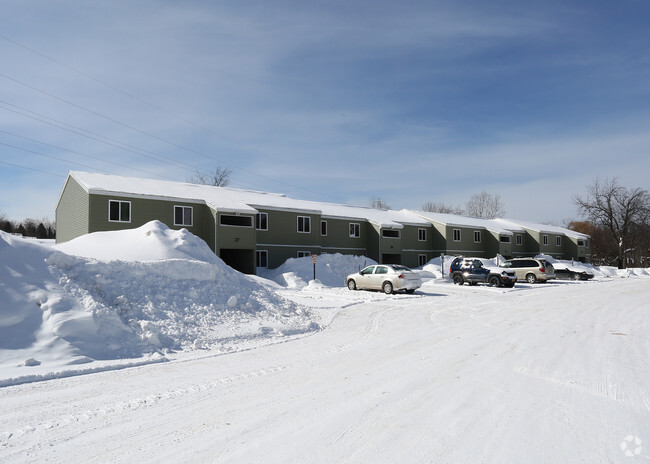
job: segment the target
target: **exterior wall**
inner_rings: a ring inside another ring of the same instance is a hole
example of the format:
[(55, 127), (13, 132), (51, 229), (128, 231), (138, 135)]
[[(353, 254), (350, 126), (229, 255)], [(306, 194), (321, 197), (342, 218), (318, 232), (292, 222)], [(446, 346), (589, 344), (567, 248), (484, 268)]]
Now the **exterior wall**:
[[(433, 233), (433, 227), (420, 226), (414, 225), (405, 225), (401, 232), (402, 252), (402, 264), (408, 267), (418, 267), (422, 264), (417, 260), (420, 255), (424, 255), (425, 263), (429, 261), (435, 257), (432, 247)], [(425, 234), (425, 241), (419, 240), (419, 230), (424, 228)]]
[[(95, 195), (91, 194), (89, 198), (89, 213), (90, 217), (88, 229), (89, 233), (101, 231), (111, 231), (138, 228), (150, 221), (158, 220), (166, 224), (169, 228), (178, 230), (184, 228), (207, 241), (210, 237), (206, 237), (206, 220), (211, 217), (209, 210), (205, 205), (180, 201), (137, 198), (122, 196)], [(130, 202), (131, 222), (117, 222), (109, 221), (109, 200), (126, 201)], [(193, 208), (193, 221), (192, 226), (174, 226), (174, 206), (188, 206)]]
[(68, 241), (85, 234), (89, 233), (89, 197), (86, 192), (72, 177), (68, 176), (65, 184), (55, 212), (56, 230), (56, 242), (59, 243)]
[[(315, 254), (321, 254), (320, 218), (320, 214), (257, 209), (261, 212), (268, 215), (267, 230), (256, 230), (256, 250), (268, 250), (268, 268), (276, 268), (290, 258), (296, 258), (299, 251)], [(310, 217), (310, 233), (298, 232), (298, 216)]]
[[(529, 235), (525, 232), (514, 232), (513, 236), (512, 249), (512, 257), (521, 257), (529, 255), (527, 245), (527, 241), (530, 241)], [(518, 236), (522, 237), (521, 238), (521, 244), (518, 244)]]
[[(367, 235), (364, 231), (367, 226), (366, 222), (361, 220), (323, 217), (320, 219), (327, 222), (327, 235), (321, 235), (320, 224), (320, 220), (318, 226), (318, 233), (320, 237), (321, 249), (321, 253), (336, 253), (368, 256)], [(350, 223), (360, 223), (360, 238), (350, 236)]]
[[(463, 255), (481, 257), (489, 257), (485, 246), (486, 237), (490, 234), (486, 229), (461, 227), (459, 226), (447, 225), (446, 228), (447, 249), (446, 254), (453, 255)], [(461, 231), (461, 241), (454, 241), (454, 229), (457, 229)], [(477, 243), (474, 240), (474, 231), (481, 231), (481, 242)]]

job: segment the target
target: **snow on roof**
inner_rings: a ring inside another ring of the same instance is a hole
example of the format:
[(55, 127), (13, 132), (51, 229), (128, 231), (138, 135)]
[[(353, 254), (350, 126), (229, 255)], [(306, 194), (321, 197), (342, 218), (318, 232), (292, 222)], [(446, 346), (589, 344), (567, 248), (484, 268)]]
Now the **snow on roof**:
[(495, 221), (503, 225), (503, 227), (516, 227), (523, 228), (539, 232), (544, 232), (554, 234), (566, 235), (568, 237), (578, 239), (587, 239), (591, 236), (577, 232), (570, 229), (551, 225), (511, 219), (495, 219)]
[(493, 220), (478, 218), (457, 215), (445, 213), (437, 213), (433, 212), (417, 211), (416, 214), (428, 220), (451, 226), (474, 228), (482, 228), (496, 233), (502, 235), (513, 235), (513, 232), (524, 232), (524, 228), (511, 224), (505, 225)]
[(89, 193), (105, 195), (119, 195), (168, 200), (181, 200), (185, 202), (204, 203), (215, 209), (252, 214), (257, 213), (259, 209), (271, 209), (288, 210), (322, 215), (326, 217), (359, 220), (365, 220), (382, 228), (402, 229), (404, 224), (418, 224), (426, 227), (426, 221), (414, 214), (404, 211), (394, 211), (380, 210), (368, 207), (344, 205), (292, 199), (282, 194), (210, 186), (179, 182), (138, 178), (74, 171), (69, 174)]

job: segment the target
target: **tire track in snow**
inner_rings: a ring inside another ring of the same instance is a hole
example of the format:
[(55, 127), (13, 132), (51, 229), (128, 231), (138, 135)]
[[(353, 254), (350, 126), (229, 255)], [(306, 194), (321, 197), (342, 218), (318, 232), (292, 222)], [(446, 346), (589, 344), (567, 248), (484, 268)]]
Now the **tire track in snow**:
[(190, 395), (194, 395), (252, 378), (261, 377), (285, 370), (289, 366), (276, 366), (250, 372), (233, 375), (205, 383), (194, 384), (183, 388), (173, 389), (141, 397), (132, 398), (128, 400), (114, 403), (103, 407), (95, 408), (74, 414), (64, 415), (55, 419), (44, 421), (36, 424), (26, 425), (13, 431), (0, 432), (0, 447), (6, 447), (14, 443), (16, 439), (35, 432), (56, 429), (78, 423), (86, 422), (94, 419), (150, 407)]

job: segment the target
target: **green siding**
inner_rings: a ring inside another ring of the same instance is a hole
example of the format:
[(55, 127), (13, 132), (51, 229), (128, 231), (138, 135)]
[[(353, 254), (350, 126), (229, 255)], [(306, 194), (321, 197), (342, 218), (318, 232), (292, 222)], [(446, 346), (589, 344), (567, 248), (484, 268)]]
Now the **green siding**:
[(59, 243), (68, 241), (85, 234), (89, 233), (89, 198), (86, 192), (72, 177), (68, 176), (56, 208), (56, 242)]

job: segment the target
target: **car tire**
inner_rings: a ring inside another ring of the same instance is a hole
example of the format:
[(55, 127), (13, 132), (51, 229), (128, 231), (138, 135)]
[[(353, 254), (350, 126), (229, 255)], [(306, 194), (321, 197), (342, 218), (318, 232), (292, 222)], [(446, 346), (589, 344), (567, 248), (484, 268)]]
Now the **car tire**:
[(356, 284), (356, 282), (352, 279), (351, 279), (347, 282), (347, 286), (349, 290), (353, 291), (357, 289)]
[(458, 274), (454, 276), (453, 279), (454, 284), (459, 285), (463, 285), (464, 283), (464, 279), (460, 274), (459, 276)]
[(382, 286), (382, 289), (385, 294), (389, 295), (393, 293), (393, 287), (392, 283), (388, 282), (384, 282)]
[(537, 279), (535, 275), (531, 273), (526, 275), (526, 281), (531, 284), (536, 283), (537, 281)]
[(500, 278), (497, 276), (491, 276), (488, 281), (488, 284), (491, 286), (495, 287), (499, 287), (501, 283)]

